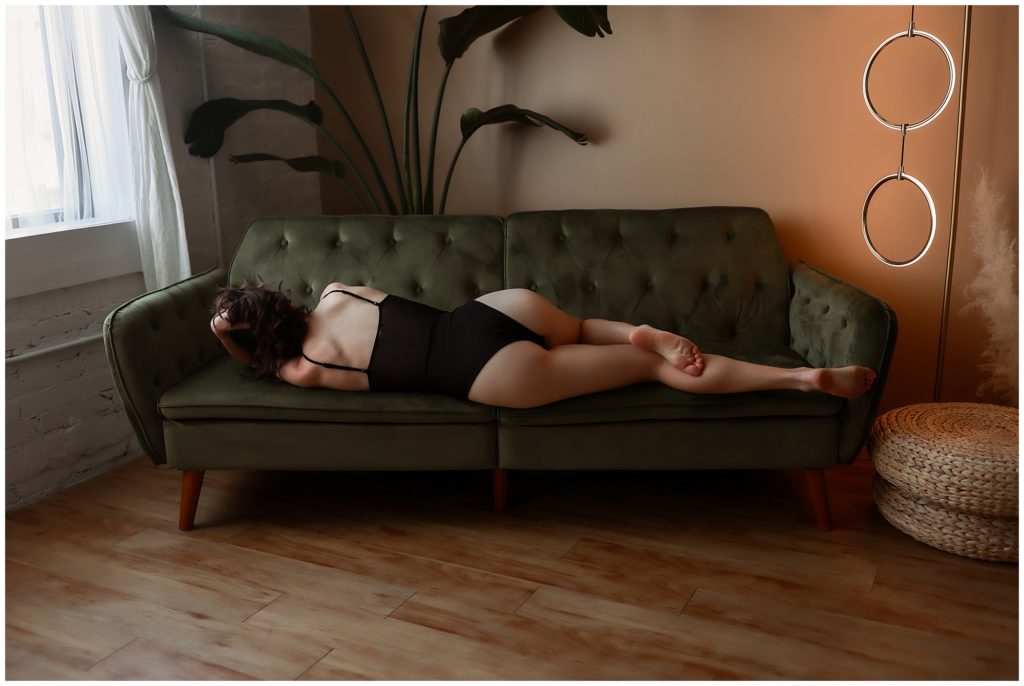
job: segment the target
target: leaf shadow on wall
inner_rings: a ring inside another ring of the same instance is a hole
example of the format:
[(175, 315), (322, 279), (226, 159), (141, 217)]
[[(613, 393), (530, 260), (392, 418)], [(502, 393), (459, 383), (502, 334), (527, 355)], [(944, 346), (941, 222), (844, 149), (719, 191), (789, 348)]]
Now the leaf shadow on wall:
[[(610, 127), (606, 117), (595, 111), (587, 111), (568, 99), (550, 105), (529, 101), (529, 81), (545, 76), (522, 67), (527, 53), (541, 42), (561, 43), (568, 39), (592, 40), (575, 33), (549, 8), (544, 8), (512, 23), (495, 33), (493, 44), (494, 65), (492, 75), (500, 81), (499, 101), (487, 103), (486, 107), (510, 103), (523, 108), (538, 111), (587, 136), (587, 149), (608, 140)], [(495, 212), (504, 215), (529, 208), (515, 206), (516, 199), (521, 197), (520, 180), (532, 170), (524, 168), (524, 149), (530, 136), (544, 137), (543, 145), (566, 147), (565, 155), (577, 155), (565, 158), (566, 172), (584, 168), (576, 166), (593, 162), (581, 155), (594, 154), (592, 150), (579, 150), (577, 146), (548, 129), (515, 125), (498, 127), (501, 132), (496, 141), (480, 141), (497, 147), (493, 160), (493, 180), (496, 203)], [(589, 198), (565, 198), (565, 206), (582, 207), (593, 204)], [(598, 199), (603, 195), (597, 191), (592, 197)]]

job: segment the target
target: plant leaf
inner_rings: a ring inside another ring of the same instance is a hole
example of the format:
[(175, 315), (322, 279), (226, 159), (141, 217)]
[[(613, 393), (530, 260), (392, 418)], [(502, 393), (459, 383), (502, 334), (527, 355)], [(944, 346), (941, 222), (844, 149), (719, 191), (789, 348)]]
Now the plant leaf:
[(541, 6), (474, 6), (454, 16), (445, 18), (439, 22), (438, 46), (445, 63), (450, 65), (464, 54), (475, 40), (492, 31), (541, 8)]
[(188, 30), (215, 36), (249, 51), (265, 56), (300, 70), (318, 80), (320, 76), (311, 58), (298, 50), (278, 39), (220, 24), (174, 11), (165, 6), (152, 6), (150, 11), (154, 17), (165, 20), (176, 26)]
[(323, 120), (323, 113), (319, 106), (313, 101), (301, 106), (286, 100), (242, 100), (234, 98), (223, 98), (206, 101), (192, 112), (185, 135), (185, 143), (190, 144), (189, 153), (201, 157), (210, 157), (217, 153), (223, 144), (225, 131), (242, 117), (255, 110), (267, 109), (280, 111), (319, 126)]
[(589, 37), (597, 36), (604, 37), (604, 33), (613, 34), (607, 15), (607, 6), (555, 6), (554, 10), (563, 21), (578, 32)]
[(293, 169), (300, 172), (322, 172), (330, 174), (336, 178), (345, 179), (345, 168), (340, 162), (319, 156), (307, 156), (292, 158), (285, 158), (265, 153), (252, 153), (239, 155), (230, 155), (229, 159), (236, 163), (246, 163), (266, 161), (278, 161), (285, 162)]
[(547, 116), (533, 111), (517, 107), (511, 104), (506, 104), (482, 111), (477, 108), (470, 108), (464, 111), (460, 119), (460, 128), (465, 141), (479, 128), (486, 125), (502, 123), (517, 123), (538, 126), (544, 125), (559, 131), (579, 144), (587, 145), (587, 135), (572, 130)]

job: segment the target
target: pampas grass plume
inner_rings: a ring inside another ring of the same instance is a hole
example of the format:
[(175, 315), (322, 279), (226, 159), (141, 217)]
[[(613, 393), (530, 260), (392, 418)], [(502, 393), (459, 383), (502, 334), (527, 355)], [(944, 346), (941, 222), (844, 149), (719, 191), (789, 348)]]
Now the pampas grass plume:
[(1018, 337), (1017, 240), (1002, 211), (1005, 198), (995, 190), (986, 169), (982, 169), (977, 185), (971, 197), (971, 220), (968, 226), (974, 251), (980, 261), (980, 268), (976, 276), (963, 290), (968, 302), (960, 312), (979, 311), (988, 335), (979, 368), (988, 376), (976, 389), (979, 396), (989, 388), (999, 397), (1018, 403)]

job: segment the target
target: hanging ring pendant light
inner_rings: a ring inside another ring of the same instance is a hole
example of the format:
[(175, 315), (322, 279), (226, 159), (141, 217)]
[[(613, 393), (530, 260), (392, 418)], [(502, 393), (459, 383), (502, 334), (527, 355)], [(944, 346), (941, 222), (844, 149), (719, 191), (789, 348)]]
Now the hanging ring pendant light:
[(929, 124), (942, 113), (950, 101), (954, 90), (956, 76), (954, 59), (948, 48), (939, 38), (927, 32), (916, 30), (909, 30), (894, 34), (881, 43), (871, 56), (865, 69), (862, 87), (864, 100), (869, 111), (878, 122), (892, 129), (900, 131), (901, 125), (890, 122), (880, 115), (871, 100), (868, 88), (868, 81), (871, 69), (876, 59), (886, 46), (898, 39), (921, 36), (929, 40), (941, 49), (947, 61), (949, 73), (949, 85), (944, 100), (933, 113), (926, 118), (916, 123), (907, 125), (907, 130), (911, 131)]
[[(906, 267), (918, 262), (929, 250), (934, 240), (936, 229), (936, 213), (933, 200), (925, 185), (916, 178), (904, 172), (904, 155), (906, 132), (928, 125), (941, 114), (951, 100), (956, 78), (954, 60), (946, 45), (937, 37), (927, 32), (915, 30), (913, 17), (914, 11), (912, 6), (909, 30), (891, 36), (881, 43), (871, 56), (864, 71), (862, 87), (865, 104), (874, 118), (886, 127), (900, 131), (903, 136), (899, 169), (897, 173), (885, 176), (875, 183), (866, 196), (862, 212), (862, 231), (863, 237), (871, 253), (880, 261), (889, 266), (896, 267)], [(924, 119), (912, 124), (896, 124), (887, 120), (879, 114), (870, 97), (868, 83), (871, 69), (876, 59), (883, 49), (891, 43), (901, 38), (913, 38), (919, 36), (924, 37), (940, 48), (946, 58), (949, 70), (949, 85), (944, 99), (937, 109)], [(930, 217), (930, 229), (928, 239), (920, 252), (910, 259), (905, 261), (889, 260), (877, 249), (870, 237), (867, 222), (868, 207), (872, 198), (878, 189), (888, 181), (904, 179), (913, 183), (924, 196), (928, 204)]]

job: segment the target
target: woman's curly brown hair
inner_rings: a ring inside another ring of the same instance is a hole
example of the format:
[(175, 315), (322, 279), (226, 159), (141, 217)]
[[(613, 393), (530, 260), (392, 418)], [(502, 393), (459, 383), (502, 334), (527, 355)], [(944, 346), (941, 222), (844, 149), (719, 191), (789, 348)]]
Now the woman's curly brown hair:
[(311, 313), (306, 305), (295, 306), (280, 290), (281, 282), (276, 290), (260, 285), (253, 285), (247, 279), (238, 287), (218, 287), (212, 308), (211, 316), (226, 309), (228, 319), (232, 324), (247, 322), (252, 328), (248, 330), (233, 330), (229, 334), (236, 343), (251, 354), (254, 366), (259, 378), (272, 378), (286, 361), (301, 354), (302, 345), (308, 330), (307, 316)]

